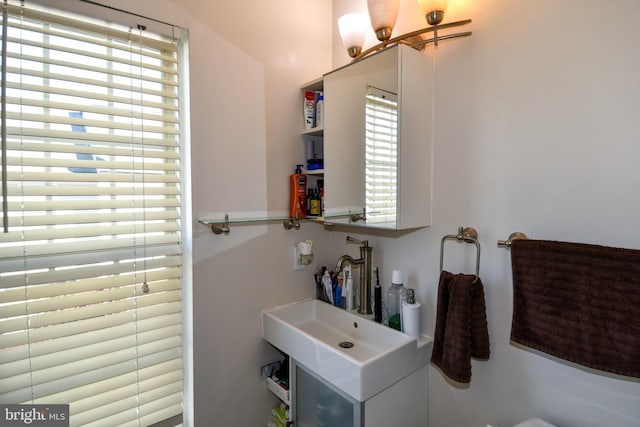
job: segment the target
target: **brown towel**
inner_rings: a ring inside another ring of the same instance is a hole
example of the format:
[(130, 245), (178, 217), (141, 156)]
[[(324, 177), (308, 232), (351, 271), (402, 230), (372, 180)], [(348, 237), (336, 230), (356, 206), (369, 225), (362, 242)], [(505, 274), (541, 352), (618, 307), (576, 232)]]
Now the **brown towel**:
[(600, 370), (633, 377), (640, 377), (640, 251), (576, 243), (528, 240), (514, 240), (511, 249), (514, 295), (514, 306), (511, 335), (512, 341), (569, 361)]
[(459, 274), (455, 275), (446, 271), (442, 271), (439, 282), (436, 321), (434, 340), (431, 362), (442, 370), (445, 375), (454, 380), (461, 383), (469, 383), (471, 378), (471, 357), (488, 360), (490, 354), (489, 341), (483, 286), (479, 278), (474, 284), (475, 275)]

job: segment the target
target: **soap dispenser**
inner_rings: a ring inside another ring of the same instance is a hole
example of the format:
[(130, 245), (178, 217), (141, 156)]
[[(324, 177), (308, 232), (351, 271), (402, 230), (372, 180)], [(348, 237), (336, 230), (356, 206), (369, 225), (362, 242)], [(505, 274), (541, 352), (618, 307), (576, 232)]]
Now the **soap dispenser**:
[(407, 300), (407, 289), (403, 286), (401, 274), (400, 270), (393, 270), (391, 287), (389, 289), (387, 296), (388, 322), (388, 326), (399, 331), (402, 331), (402, 323), (401, 319), (402, 315), (402, 302)]

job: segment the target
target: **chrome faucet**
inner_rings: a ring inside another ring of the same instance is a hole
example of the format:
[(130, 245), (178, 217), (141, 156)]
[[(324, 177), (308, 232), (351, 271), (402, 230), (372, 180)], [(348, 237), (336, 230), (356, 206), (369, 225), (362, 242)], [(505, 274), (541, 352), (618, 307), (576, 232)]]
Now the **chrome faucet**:
[(359, 288), (359, 304), (358, 313), (366, 315), (373, 314), (371, 304), (371, 288), (372, 266), (371, 262), (373, 247), (370, 247), (367, 240), (361, 241), (347, 235), (346, 242), (360, 244), (360, 259), (355, 259), (348, 255), (343, 255), (338, 258), (335, 271), (338, 275), (343, 269), (345, 264), (349, 264), (354, 266), (358, 266), (360, 271), (359, 278), (360, 283)]

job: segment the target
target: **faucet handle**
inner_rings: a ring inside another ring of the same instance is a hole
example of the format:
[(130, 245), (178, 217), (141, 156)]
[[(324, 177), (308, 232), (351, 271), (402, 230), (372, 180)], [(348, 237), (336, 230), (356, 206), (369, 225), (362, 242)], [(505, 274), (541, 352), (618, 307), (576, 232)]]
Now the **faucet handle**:
[(347, 235), (346, 240), (348, 243), (354, 243), (365, 246), (368, 246), (368, 240), (360, 240), (350, 236), (348, 236)]

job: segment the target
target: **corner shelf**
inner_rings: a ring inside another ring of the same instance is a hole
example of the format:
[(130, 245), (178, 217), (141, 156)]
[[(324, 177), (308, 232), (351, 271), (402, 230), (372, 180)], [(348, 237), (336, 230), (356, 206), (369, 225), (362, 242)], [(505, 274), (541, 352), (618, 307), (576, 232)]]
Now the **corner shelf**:
[(323, 175), (324, 173), (324, 169), (317, 169), (311, 170), (305, 169), (304, 172), (305, 175)]
[(301, 133), (302, 136), (317, 136), (322, 137), (324, 132), (324, 131), (323, 127), (317, 127), (309, 129), (304, 129)]

